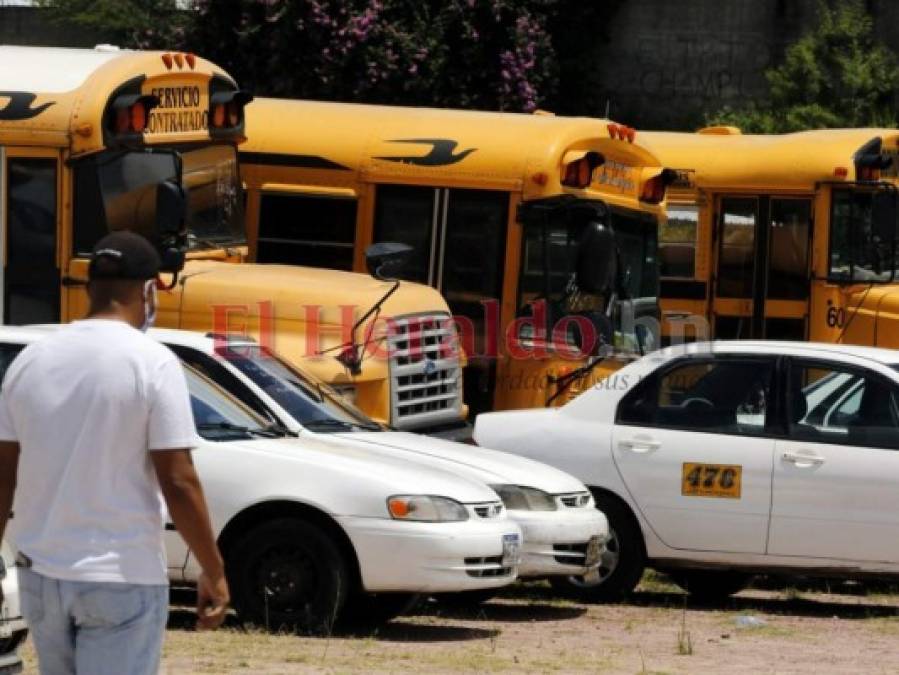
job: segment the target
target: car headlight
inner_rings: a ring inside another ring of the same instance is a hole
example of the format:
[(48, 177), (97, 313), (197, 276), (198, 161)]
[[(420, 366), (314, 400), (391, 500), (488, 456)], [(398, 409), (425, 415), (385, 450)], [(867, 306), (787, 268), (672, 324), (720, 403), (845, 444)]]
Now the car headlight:
[(539, 489), (514, 485), (491, 485), (490, 487), (498, 494), (507, 510), (542, 511), (552, 511), (557, 510), (557, 505), (553, 496)]
[(399, 520), (430, 522), (455, 522), (467, 520), (469, 515), (465, 507), (459, 502), (449, 498), (436, 496), (410, 495), (399, 495), (388, 498), (387, 502), (388, 510), (392, 518)]

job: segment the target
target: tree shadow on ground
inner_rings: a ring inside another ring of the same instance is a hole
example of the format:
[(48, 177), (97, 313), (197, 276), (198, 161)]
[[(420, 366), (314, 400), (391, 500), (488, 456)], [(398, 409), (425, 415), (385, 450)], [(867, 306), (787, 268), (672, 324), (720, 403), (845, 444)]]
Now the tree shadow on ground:
[[(783, 597), (755, 597), (741, 594), (716, 602), (698, 602), (685, 593), (677, 591), (635, 591), (618, 604), (640, 607), (682, 609), (686, 605), (687, 609), (695, 611), (732, 611), (744, 613), (754, 612), (775, 615), (789, 615), (805, 617), (837, 617), (841, 619), (864, 619), (880, 617), (899, 617), (899, 597), (894, 604), (883, 604), (875, 602), (865, 602), (862, 598), (840, 601), (848, 594), (835, 594), (835, 599), (794, 597), (791, 592)], [(532, 601), (550, 601), (556, 596), (550, 586), (517, 586), (506, 593), (504, 597), (526, 599)], [(817, 582), (798, 587), (812, 592), (827, 592), (819, 589), (827, 586), (816, 586)], [(529, 605), (524, 605), (519, 608), (523, 615), (527, 613)], [(783, 589), (775, 583), (770, 583), (776, 588)], [(787, 587), (798, 591), (797, 586)]]

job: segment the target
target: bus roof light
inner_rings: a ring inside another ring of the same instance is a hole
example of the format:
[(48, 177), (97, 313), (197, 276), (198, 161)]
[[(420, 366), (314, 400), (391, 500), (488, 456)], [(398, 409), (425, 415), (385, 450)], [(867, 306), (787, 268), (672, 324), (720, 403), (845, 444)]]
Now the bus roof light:
[(636, 135), (636, 129), (628, 127), (627, 132), (627, 141), (630, 143), (634, 143)]
[(592, 180), (594, 169), (605, 162), (605, 158), (600, 153), (593, 151), (588, 151), (578, 158), (564, 165), (561, 183), (564, 186), (582, 189), (588, 187)]
[(160, 56), (167, 69), (171, 70), (173, 63), (173, 59), (171, 53), (164, 53)]
[(175, 62), (179, 69), (183, 69), (184, 65), (184, 58), (182, 54), (180, 53), (175, 53), (173, 57)]
[(639, 201), (650, 204), (659, 204), (664, 200), (667, 187), (674, 182), (677, 176), (677, 172), (668, 168), (662, 170), (659, 174), (651, 178), (644, 183), (640, 196)]
[(618, 134), (618, 125), (610, 122), (607, 126), (607, 130), (610, 138), (615, 139)]
[(188, 65), (191, 70), (195, 69), (196, 63), (196, 56), (192, 53), (188, 53), (185, 55), (185, 59)]

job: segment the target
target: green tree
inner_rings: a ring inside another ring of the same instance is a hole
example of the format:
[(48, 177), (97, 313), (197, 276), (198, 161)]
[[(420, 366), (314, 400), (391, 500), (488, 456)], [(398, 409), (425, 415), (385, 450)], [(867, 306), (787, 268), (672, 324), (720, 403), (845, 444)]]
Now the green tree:
[(830, 4), (820, 0), (817, 25), (788, 48), (782, 64), (766, 72), (769, 89), (768, 100), (753, 103), (742, 109), (724, 108), (707, 117), (707, 123), (739, 126), (746, 132), (773, 133), (815, 128), (876, 126), (896, 126), (894, 109), (899, 76), (895, 54), (875, 40), (872, 20), (861, 0), (836, 0)]
[(102, 37), (107, 42), (124, 47), (143, 49), (157, 48), (166, 49), (183, 41), (186, 28), (192, 17), (181, 9), (178, 0), (37, 0), (36, 4), (46, 9), (51, 19), (76, 28), (80, 28)]

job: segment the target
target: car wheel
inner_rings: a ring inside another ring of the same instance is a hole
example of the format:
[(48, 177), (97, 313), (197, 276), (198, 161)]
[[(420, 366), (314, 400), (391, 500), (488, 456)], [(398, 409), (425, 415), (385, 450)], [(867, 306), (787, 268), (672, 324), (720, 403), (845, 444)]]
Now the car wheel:
[(453, 593), (444, 593), (438, 594), (434, 597), (442, 605), (449, 607), (460, 609), (475, 607), (488, 601), (495, 597), (499, 589), (495, 588), (464, 591)]
[(415, 593), (356, 593), (349, 596), (339, 616), (339, 623), (343, 626), (350, 628), (361, 628), (376, 627), (413, 611), (421, 601), (422, 596)]
[(277, 519), (260, 525), (251, 530), (233, 546), (227, 561), (228, 576), (235, 608), (241, 621), (260, 626), (272, 631), (286, 630), (315, 634), (329, 634), (346, 599), (350, 582), (346, 561), (331, 537), (316, 525), (296, 519)]
[(745, 588), (751, 580), (753, 576), (743, 573), (726, 570), (719, 570), (686, 569), (682, 570), (666, 570), (667, 575), (694, 599), (700, 602), (719, 602)]
[(585, 576), (551, 577), (551, 584), (557, 592), (583, 600), (596, 602), (618, 600), (633, 590), (641, 579), (645, 565), (645, 555), (643, 551), (642, 533), (629, 510), (617, 500), (602, 494), (595, 494), (596, 507), (604, 513), (609, 523), (609, 539), (598, 566)]

